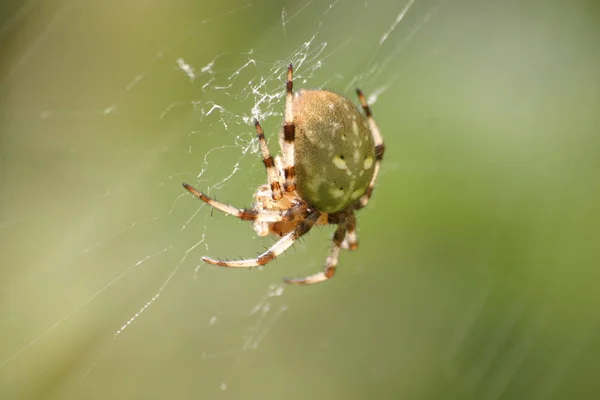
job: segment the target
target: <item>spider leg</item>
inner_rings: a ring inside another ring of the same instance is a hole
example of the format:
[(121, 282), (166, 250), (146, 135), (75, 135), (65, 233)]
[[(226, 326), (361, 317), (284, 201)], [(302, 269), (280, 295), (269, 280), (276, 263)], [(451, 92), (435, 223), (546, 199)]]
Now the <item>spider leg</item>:
[(278, 256), (290, 247), (297, 239), (305, 234), (314, 226), (318, 219), (320, 214), (318, 211), (315, 210), (310, 212), (302, 222), (297, 225), (295, 229), (281, 238), (266, 251), (254, 259), (234, 260), (228, 261), (212, 259), (206, 256), (202, 257), (202, 260), (207, 263), (225, 267), (240, 268), (245, 268), (254, 267), (266, 264)]
[(285, 191), (290, 192), (294, 191), (296, 186), (295, 181), (294, 158), (295, 125), (293, 115), (293, 67), (291, 63), (287, 69), (286, 92), (286, 97), (284, 123), (282, 148), (284, 164), (283, 165), (285, 180), (284, 187)]
[(269, 185), (270, 184), (272, 199), (276, 201), (282, 198), (283, 196), (280, 183), (279, 181), (278, 170), (276, 169), (274, 160), (270, 153), (268, 146), (266, 142), (262, 128), (259, 122), (256, 119), (255, 126), (261, 150), (264, 166), (265, 164), (267, 175)]
[(257, 220), (265, 222), (274, 222), (287, 220), (287, 215), (285, 212), (264, 210), (244, 209), (239, 209), (233, 206), (219, 202), (205, 195), (191, 186), (183, 182), (183, 187), (196, 197), (213, 207), (227, 214), (232, 215), (243, 220), (249, 220), (253, 221)]
[(294, 284), (311, 284), (323, 282), (333, 277), (338, 263), (339, 253), (346, 234), (346, 224), (344, 220), (340, 225), (338, 225), (333, 237), (333, 243), (327, 258), (324, 271), (306, 277), (298, 278), (284, 278), (285, 283)]
[(357, 204), (356, 209), (362, 208), (366, 206), (372, 194), (379, 171), (381, 161), (383, 158), (385, 147), (382, 137), (373, 117), (370, 109), (361, 90), (357, 89), (356, 91), (360, 102), (368, 121), (371, 132), (374, 140), (375, 146), (376, 159), (373, 176), (366, 192), (360, 198)]
[(358, 238), (356, 232), (356, 218), (353, 212), (348, 215), (346, 222), (346, 231), (344, 239), (341, 245), (342, 248), (352, 251), (358, 249)]

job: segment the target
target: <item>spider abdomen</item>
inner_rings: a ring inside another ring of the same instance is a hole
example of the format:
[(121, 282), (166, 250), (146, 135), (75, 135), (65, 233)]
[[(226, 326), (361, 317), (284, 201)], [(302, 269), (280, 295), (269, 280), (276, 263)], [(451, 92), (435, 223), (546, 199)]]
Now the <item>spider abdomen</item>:
[(373, 176), (375, 165), (375, 149), (374, 140), (366, 118), (350, 100), (338, 94), (324, 90), (302, 90), (294, 97), (293, 104), (295, 131), (295, 149), (294, 162), (296, 177), (296, 190), (302, 199), (320, 211), (330, 213), (342, 210), (354, 203), (366, 192)]

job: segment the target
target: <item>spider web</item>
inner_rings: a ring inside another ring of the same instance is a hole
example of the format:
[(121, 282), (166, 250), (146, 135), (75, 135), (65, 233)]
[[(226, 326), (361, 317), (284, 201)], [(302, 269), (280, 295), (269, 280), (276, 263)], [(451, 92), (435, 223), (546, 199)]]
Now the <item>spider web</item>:
[[(163, 5), (32, 0), (20, 5), (4, 5), (0, 27), (1, 168), (0, 251), (3, 255), (0, 283), (0, 398), (270, 398), (274, 397), (345, 398), (385, 397), (430, 398), (450, 393), (488, 399), (527, 394), (531, 398), (548, 398), (582, 382), (569, 376), (594, 344), (600, 321), (584, 306), (595, 301), (575, 282), (565, 284), (560, 273), (546, 279), (543, 295), (529, 288), (544, 258), (537, 238), (583, 218), (595, 203), (592, 184), (574, 199), (533, 196), (534, 189), (555, 190), (583, 170), (589, 175), (594, 166), (576, 150), (564, 157), (582, 162), (558, 178), (543, 168), (561, 147), (561, 136), (535, 155), (537, 162), (526, 177), (538, 183), (531, 190), (519, 185), (511, 194), (481, 178), (479, 166), (502, 182), (517, 175), (513, 168), (500, 173), (491, 166), (508, 152), (518, 162), (530, 156), (534, 135), (524, 144), (509, 133), (479, 138), (454, 131), (467, 117), (447, 93), (458, 90), (469, 108), (470, 127), (485, 128), (504, 103), (481, 104), (485, 88), (465, 82), (487, 83), (497, 76), (529, 85), (516, 63), (496, 71), (494, 62), (512, 52), (516, 38), (505, 42), (490, 34), (496, 48), (469, 38), (489, 28), (470, 13), (493, 25), (516, 20), (518, 13), (470, 1), (427, 0), (258, 3), (228, 0), (211, 6), (186, 0)], [(226, 270), (203, 264), (199, 257), (248, 258), (270, 246), (274, 238), (259, 238), (248, 225), (211, 209), (180, 188), (183, 181), (238, 207), (249, 206), (256, 188), (266, 180), (252, 121), (261, 120), (272, 153), (278, 153), (277, 132), (283, 118), (285, 71), (290, 62), (294, 64), (294, 88), (328, 88), (349, 96), (358, 85), (367, 95), (388, 146), (380, 178), (382, 189), (359, 217), (360, 251), (342, 254), (336, 282), (304, 288), (283, 286), (282, 277), (308, 275), (321, 269), (330, 245), (331, 228), (316, 229), (267, 267), (250, 271)], [(536, 205), (526, 229), (525, 269), (504, 277), (502, 270), (514, 262), (498, 254), (521, 254), (504, 235), (516, 205), (527, 210), (529, 200)], [(452, 227), (463, 213), (474, 228), (460, 237), (483, 242), (474, 252), (429, 217), (438, 206), (431, 188), (453, 184), (464, 191), (442, 192), (457, 213), (438, 217)], [(554, 363), (530, 373), (533, 383), (523, 388), (519, 373), (544, 359), (545, 349), (558, 343)], [(553, 52), (565, 34), (542, 31), (535, 44), (540, 57)], [(532, 87), (519, 105), (541, 116), (548, 104), (535, 103), (545, 92)], [(547, 237), (566, 252), (556, 252), (556, 269), (575, 239)], [(574, 328), (548, 336), (575, 309)], [(582, 106), (578, 118), (596, 127), (595, 114)], [(545, 71), (539, 82), (543, 88), (555, 81), (555, 71)], [(516, 98), (515, 92), (491, 85), (500, 98)], [(566, 203), (573, 212), (565, 220), (555, 217)], [(522, 114), (516, 123), (529, 128), (534, 118)], [(569, 299), (558, 312), (547, 299)], [(491, 216), (473, 207), (493, 204)], [(478, 151), (490, 147), (495, 149), (485, 161)], [(490, 228), (481, 228), (476, 221), (484, 215)], [(590, 82), (595, 74), (582, 67), (581, 73)], [(593, 238), (592, 223), (580, 230)], [(463, 86), (447, 84), (459, 75)], [(467, 157), (458, 163), (449, 153)], [(454, 124), (440, 129), (439, 120)]]

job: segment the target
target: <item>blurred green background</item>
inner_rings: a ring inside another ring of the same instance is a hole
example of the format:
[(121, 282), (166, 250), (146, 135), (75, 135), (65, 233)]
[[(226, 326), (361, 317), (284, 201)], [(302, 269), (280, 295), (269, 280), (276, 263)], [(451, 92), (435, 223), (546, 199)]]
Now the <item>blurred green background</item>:
[[(415, 399), (595, 399), (599, 397), (600, 257), (596, 247), (600, 233), (600, 52), (600, 7), (592, 1), (484, 1), (470, 0), (250, 2), (241, 1), (103, 2), (52, 0), (2, 3), (0, 16), (0, 399), (214, 398), (243, 399), (297, 398), (332, 399), (396, 398)], [(295, 87), (326, 87), (351, 96), (358, 85), (375, 101), (372, 108), (386, 143), (385, 159), (372, 202), (358, 216), (359, 250), (342, 254), (336, 278), (325, 284), (306, 287), (283, 287), (281, 277), (310, 274), (323, 268), (332, 228), (316, 229), (290, 251), (260, 271), (225, 270), (201, 264), (200, 257), (251, 257), (274, 240), (258, 238), (249, 226), (204, 207), (180, 188), (183, 180), (238, 206), (250, 205), (254, 191), (265, 179), (250, 120), (260, 116), (273, 152), (283, 109), (283, 74), (288, 61), (297, 65)]]

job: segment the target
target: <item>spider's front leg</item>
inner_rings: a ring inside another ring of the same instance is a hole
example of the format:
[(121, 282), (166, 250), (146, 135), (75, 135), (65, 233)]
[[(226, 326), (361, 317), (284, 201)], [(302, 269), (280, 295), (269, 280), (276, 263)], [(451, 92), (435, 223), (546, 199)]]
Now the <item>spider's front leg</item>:
[(229, 215), (232, 215), (243, 220), (255, 221), (258, 220), (265, 222), (274, 222), (283, 221), (287, 219), (286, 212), (265, 210), (247, 209), (239, 209), (233, 206), (219, 202), (207, 196), (190, 185), (183, 183), (183, 187), (196, 197), (213, 207)]
[(315, 225), (319, 218), (320, 214), (317, 210), (311, 210), (306, 216), (293, 230), (284, 236), (274, 244), (266, 251), (258, 256), (257, 258), (240, 260), (233, 260), (229, 261), (213, 259), (205, 256), (201, 259), (210, 264), (226, 267), (239, 268), (249, 268), (264, 265), (274, 259), (286, 250), (300, 237), (304, 235)]
[(296, 127), (294, 122), (293, 105), (293, 67), (290, 63), (287, 70), (286, 89), (286, 96), (282, 145), (284, 165), (283, 166), (285, 180), (284, 187), (286, 192), (293, 192), (296, 188), (294, 159), (295, 133)]
[(255, 121), (255, 126), (261, 150), (264, 165), (266, 169), (268, 181), (271, 191), (271, 196), (274, 201), (280, 200), (283, 196), (281, 188), (279, 172), (276, 167), (274, 159), (271, 155), (261, 126), (257, 119)]

